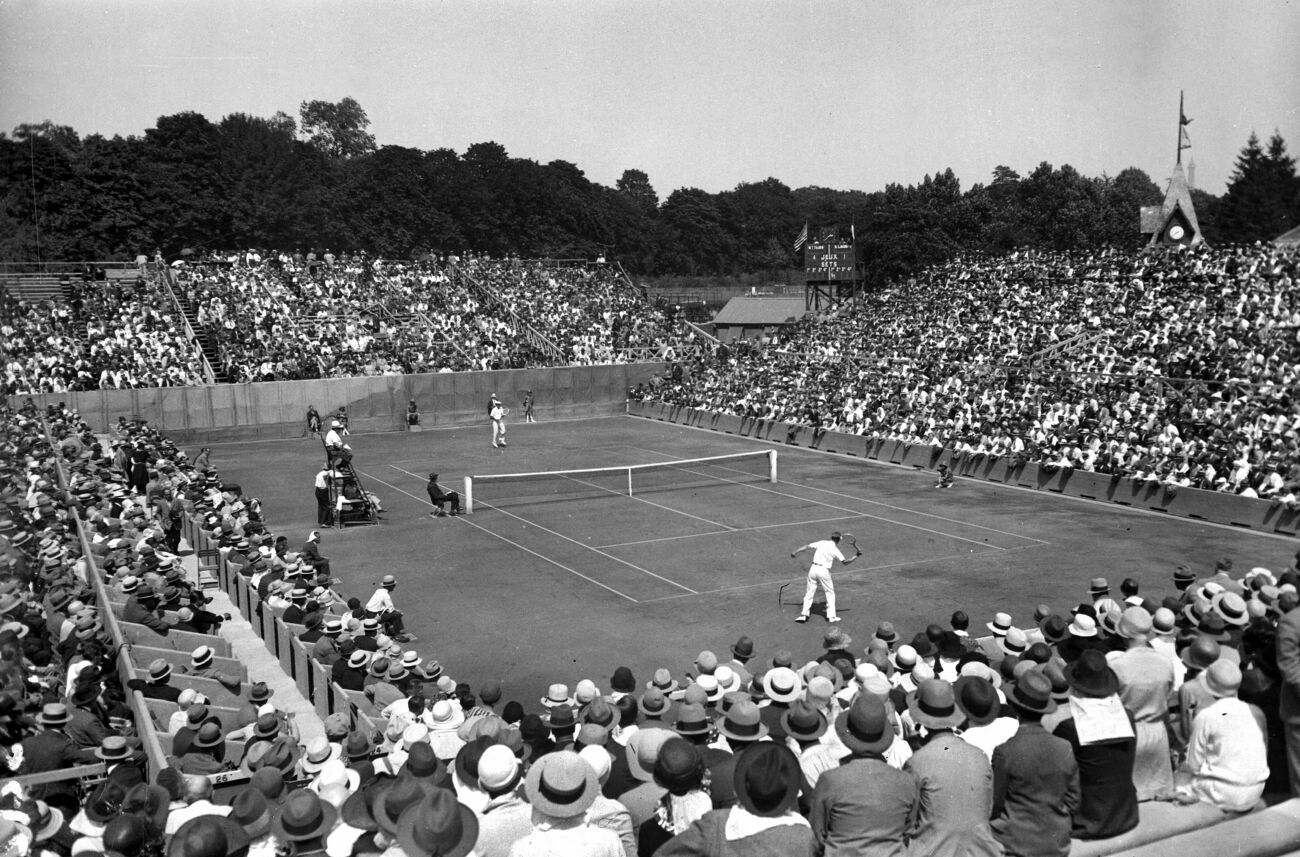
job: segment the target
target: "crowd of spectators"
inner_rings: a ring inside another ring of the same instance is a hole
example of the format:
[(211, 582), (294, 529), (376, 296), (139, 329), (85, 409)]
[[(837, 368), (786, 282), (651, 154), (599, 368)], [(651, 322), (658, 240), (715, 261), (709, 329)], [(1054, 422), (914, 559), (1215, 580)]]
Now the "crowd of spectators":
[(184, 386), (204, 383), (200, 351), (186, 333), (167, 291), (156, 275), (142, 273), (136, 280), (72, 281), (67, 302), (40, 301), (32, 303), (0, 293), (0, 348), (4, 361), (3, 391), (6, 395), (73, 390)]
[(831, 313), (805, 319), (770, 342), (738, 344), (690, 367), (684, 379), (639, 392), (643, 395), (719, 412), (952, 449), (967, 456), (1077, 469), (1273, 499), (1295, 506), (1300, 489), (1300, 299), (1296, 252), (1270, 246), (1201, 248), (1160, 253), (1023, 251), (1002, 257), (977, 256), (952, 259)]
[[(149, 427), (122, 423), (116, 438), (96, 438), (72, 411), (0, 410), (0, 769), (22, 775), (99, 760), (107, 776), (85, 795), (70, 781), (30, 785), (0, 779), (0, 853), (107, 853), (204, 857), (217, 854), (440, 855), (776, 855), (849, 853), (1068, 854), (1071, 840), (1115, 837), (1137, 826), (1144, 801), (1174, 801), (1232, 814), (1253, 809), (1266, 792), (1284, 795), (1300, 786), (1300, 552), (1285, 570), (1234, 570), (1231, 558), (1173, 569), (1168, 585), (1149, 592), (1134, 580), (1090, 579), (1070, 609), (1017, 605), (988, 617), (957, 612), (922, 628), (829, 626), (818, 650), (799, 652), (741, 635), (724, 653), (666, 654), (652, 676), (610, 663), (608, 677), (554, 676), (541, 699), (522, 697), (491, 681), (456, 681), (442, 665), (383, 635), (389, 584), (363, 604), (338, 592), (314, 532), (298, 552), (268, 529), (256, 501)], [(165, 634), (220, 623), (178, 573), (173, 529), (178, 510), (193, 517), (273, 609), (306, 625), (313, 657), (328, 662), (336, 683), (363, 692), (382, 711), (383, 729), (369, 735), (338, 715), (326, 719), (322, 738), (304, 741), (263, 684), (244, 687), (198, 648), (186, 673), (217, 681), (241, 698), (239, 729), (228, 734), (166, 661), (154, 661), (139, 677), (123, 683), (87, 573), (98, 573), (123, 605), (123, 617)], [(123, 687), (179, 705), (167, 726), (172, 752), (160, 777), (147, 782)], [(228, 737), (245, 741), (241, 759), (225, 758)], [(87, 531), (90, 557), (81, 557), (77, 519)], [(215, 774), (241, 782), (215, 790)], [(71, 474), (62, 490), (57, 461)]]

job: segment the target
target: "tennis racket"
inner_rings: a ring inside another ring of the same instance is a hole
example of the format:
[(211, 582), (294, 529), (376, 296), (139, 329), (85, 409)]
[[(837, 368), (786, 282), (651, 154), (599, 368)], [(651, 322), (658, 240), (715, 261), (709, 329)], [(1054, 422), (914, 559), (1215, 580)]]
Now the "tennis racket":
[(848, 533), (843, 533), (841, 536), (841, 541), (845, 543), (855, 551), (855, 555), (859, 556), (862, 555), (862, 550), (858, 547), (856, 537)]
[(501, 410), (502, 418), (508, 417), (511, 412), (511, 408), (502, 406)]

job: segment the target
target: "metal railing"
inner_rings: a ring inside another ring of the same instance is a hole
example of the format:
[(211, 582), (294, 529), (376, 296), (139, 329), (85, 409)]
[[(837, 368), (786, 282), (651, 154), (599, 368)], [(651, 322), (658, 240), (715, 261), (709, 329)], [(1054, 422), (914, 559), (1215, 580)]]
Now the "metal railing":
[(216, 384), (215, 372), (203, 351), (195, 331), (191, 326), (177, 295), (175, 291), (172, 271), (166, 266), (153, 274), (165, 290), (179, 319), (183, 325), (187, 337), (199, 362), (206, 384)]
[(568, 361), (560, 347), (525, 321), (513, 310), (495, 290), (481, 283), (458, 264), (450, 266), (455, 275), (462, 276), (469, 285), (498, 309), (508, 315), (529, 344), (546, 354), (558, 366), (568, 365)]

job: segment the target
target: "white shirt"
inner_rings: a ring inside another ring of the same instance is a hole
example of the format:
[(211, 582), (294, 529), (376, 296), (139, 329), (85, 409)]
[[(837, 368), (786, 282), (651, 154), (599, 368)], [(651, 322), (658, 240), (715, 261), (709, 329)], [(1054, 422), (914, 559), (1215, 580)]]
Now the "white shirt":
[(811, 543), (814, 553), (812, 565), (829, 569), (835, 559), (844, 562), (845, 558), (834, 541), (830, 540), (823, 540)]
[(165, 833), (169, 836), (174, 835), (184, 823), (192, 819), (207, 815), (228, 816), (233, 810), (233, 806), (222, 806), (213, 804), (209, 800), (203, 799), (194, 802), (181, 809), (170, 810), (167, 820)]
[(1236, 808), (1233, 787), (1262, 788), (1269, 774), (1266, 743), (1261, 714), (1257, 708), (1234, 697), (1222, 698), (1196, 714), (1188, 746), (1186, 766), (1196, 779), (1200, 791), (1209, 791), (1202, 799), (1210, 798), (1217, 805)]
[(365, 608), (368, 612), (380, 614), (395, 610), (395, 606), (392, 600), (388, 589), (380, 586), (371, 597), (367, 603)]

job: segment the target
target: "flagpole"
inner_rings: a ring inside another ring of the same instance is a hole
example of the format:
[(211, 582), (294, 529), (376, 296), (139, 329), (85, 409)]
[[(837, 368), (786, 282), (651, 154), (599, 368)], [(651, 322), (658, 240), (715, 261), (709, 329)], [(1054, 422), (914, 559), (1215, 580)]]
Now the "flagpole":
[(1178, 125), (1177, 150), (1176, 155), (1176, 165), (1181, 165), (1181, 159), (1182, 143), (1184, 107), (1183, 99), (1184, 93), (1180, 89), (1180, 103)]

